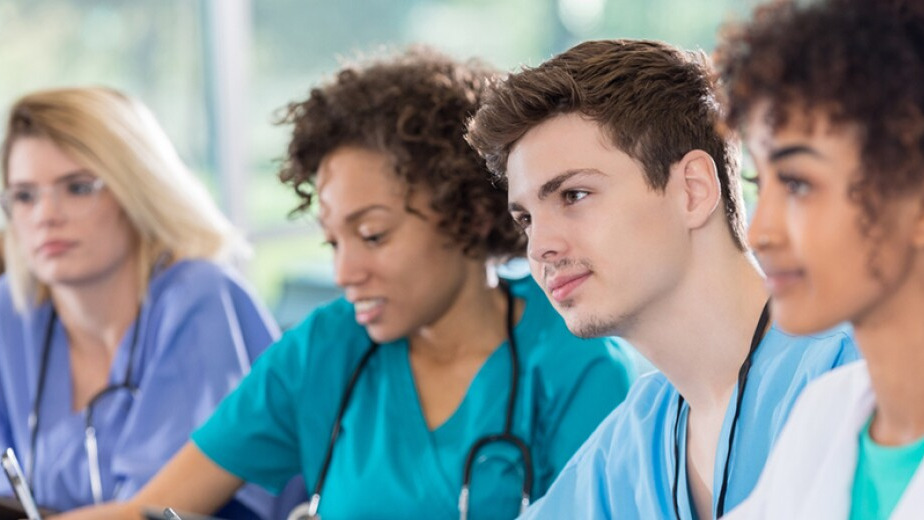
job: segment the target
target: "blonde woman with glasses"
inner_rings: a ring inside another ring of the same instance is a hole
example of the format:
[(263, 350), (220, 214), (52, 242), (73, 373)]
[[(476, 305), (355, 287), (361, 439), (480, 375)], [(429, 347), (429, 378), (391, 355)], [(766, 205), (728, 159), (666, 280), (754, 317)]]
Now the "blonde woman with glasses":
[[(0, 200), (8, 225), (5, 241), (6, 276), (0, 277), (0, 448), (13, 447), (39, 504), (60, 510), (131, 496), (186, 442), (190, 433), (246, 373), (255, 357), (278, 336), (276, 326), (237, 275), (221, 262), (242, 250), (243, 243), (184, 164), (149, 111), (134, 99), (103, 87), (38, 92), (25, 96), (11, 108), (1, 152), (3, 189)], [(269, 497), (246, 488), (228, 505), (227, 516), (248, 519), (269, 508)], [(12, 494), (5, 480), (0, 483), (0, 495)]]

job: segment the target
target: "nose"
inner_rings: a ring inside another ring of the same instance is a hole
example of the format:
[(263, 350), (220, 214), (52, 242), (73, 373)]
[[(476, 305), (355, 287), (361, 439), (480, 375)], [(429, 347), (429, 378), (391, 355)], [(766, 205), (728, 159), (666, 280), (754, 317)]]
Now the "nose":
[(553, 262), (567, 253), (567, 235), (564, 228), (567, 226), (553, 218), (542, 218), (538, 215), (532, 214), (528, 236), (527, 254), (531, 260), (540, 263)]
[(36, 199), (31, 211), (30, 217), (33, 222), (40, 224), (58, 223), (63, 217), (62, 209), (58, 199), (58, 194), (53, 185), (40, 190), (36, 194)]
[(785, 201), (780, 189), (770, 181), (763, 183), (747, 233), (749, 245), (755, 253), (760, 253), (783, 244), (786, 240), (785, 223)]
[(348, 244), (340, 244), (334, 251), (334, 278), (337, 285), (344, 288), (362, 283), (366, 278), (368, 273), (366, 256), (360, 247), (353, 247)]

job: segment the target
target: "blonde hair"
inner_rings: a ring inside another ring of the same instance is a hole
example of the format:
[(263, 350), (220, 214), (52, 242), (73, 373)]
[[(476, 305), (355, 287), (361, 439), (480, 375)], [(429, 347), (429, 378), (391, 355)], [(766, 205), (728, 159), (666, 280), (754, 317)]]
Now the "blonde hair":
[[(158, 263), (197, 258), (221, 261), (248, 252), (246, 243), (214, 203), (202, 183), (188, 170), (151, 112), (140, 102), (113, 89), (97, 87), (40, 91), (25, 96), (15, 103), (11, 110), (2, 147), (2, 172), (4, 189), (8, 186), (8, 166), (11, 149), (17, 139), (28, 137), (47, 138), (74, 160), (101, 178), (128, 218), (137, 234), (139, 251), (139, 279), (143, 300), (153, 270)], [(5, 235), (5, 258), (14, 304), (21, 311), (30, 303), (38, 304), (48, 299), (48, 288), (30, 272), (18, 244), (14, 226), (9, 226)]]

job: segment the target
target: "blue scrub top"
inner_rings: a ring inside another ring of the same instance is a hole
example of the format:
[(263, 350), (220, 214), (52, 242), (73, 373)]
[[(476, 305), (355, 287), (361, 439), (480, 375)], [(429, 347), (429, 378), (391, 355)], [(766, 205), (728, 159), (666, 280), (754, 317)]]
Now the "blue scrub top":
[[(407, 340), (381, 345), (360, 376), (345, 416), (322, 495), (320, 513), (325, 520), (372, 518), (455, 519), (465, 456), (475, 439), (503, 431), (510, 378), (510, 357), (506, 341), (488, 358), (472, 382), (460, 406), (446, 422), (430, 431), (421, 410), (408, 356)], [(372, 343), (363, 328), (355, 322), (353, 306), (342, 299), (319, 309), (267, 351), (244, 381), (221, 405), (209, 421), (193, 435), (193, 440), (208, 457), (242, 479), (278, 491), (292, 475), (302, 474), (309, 490), (314, 487), (344, 388), (357, 363)], [(535, 468), (534, 498), (541, 495), (570, 457), (604, 417), (624, 399), (634, 374), (625, 346), (615, 339), (584, 340), (573, 337), (532, 278), (511, 281), (512, 294), (525, 301), (525, 310), (514, 331), (520, 358), (520, 383), (512, 430), (529, 444)], [(494, 443), (481, 451), (472, 478), (470, 518), (513, 518), (517, 513), (523, 471), (518, 450)]]
[[(675, 426), (679, 393), (661, 373), (654, 373), (639, 379), (624, 403), (606, 419), (564, 469), (545, 497), (528, 510), (523, 519), (637, 519), (642, 520), (675, 518), (672, 493), (675, 468)], [(755, 486), (768, 455), (799, 394), (810, 381), (836, 367), (858, 359), (859, 355), (847, 330), (842, 328), (808, 337), (789, 336), (774, 325), (764, 337), (754, 356), (741, 408), (730, 460), (726, 501), (726, 512), (744, 500)], [(715, 460), (713, 518), (728, 453), (728, 440), (737, 398), (737, 387), (731, 397), (719, 438)], [(678, 498), (681, 520), (695, 519), (686, 478), (686, 423), (688, 407), (685, 403), (680, 419), (680, 493)]]
[[(192, 430), (202, 423), (249, 369), (253, 359), (278, 337), (278, 330), (269, 315), (234, 274), (210, 261), (180, 261), (153, 276), (140, 316), (127, 331), (111, 364), (109, 385), (123, 383), (135, 328), (140, 326), (131, 377), (139, 389), (135, 398), (125, 389), (103, 398), (94, 408), (93, 425), (97, 432), (104, 499), (126, 499), (136, 492), (187, 441)], [(72, 385), (66, 333), (59, 319), (54, 327), (40, 413), (33, 494), (41, 505), (61, 511), (92, 503), (85, 439), (85, 411), (72, 411)], [(13, 446), (23, 466), (31, 446), (28, 419), (36, 396), (42, 352), (52, 307), (47, 303), (20, 315), (13, 307), (8, 279), (0, 276), (0, 449)], [(254, 510), (266, 513), (271, 509), (270, 496), (258, 489), (245, 490), (238, 498)], [(12, 495), (7, 479), (0, 478), (0, 495)]]

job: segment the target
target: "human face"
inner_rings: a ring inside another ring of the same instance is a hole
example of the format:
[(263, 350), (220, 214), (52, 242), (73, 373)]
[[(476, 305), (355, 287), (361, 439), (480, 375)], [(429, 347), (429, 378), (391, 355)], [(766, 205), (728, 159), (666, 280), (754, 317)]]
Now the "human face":
[[(365, 327), (375, 341), (386, 342), (409, 336), (435, 323), (447, 313), (468, 281), (471, 262), (451, 240), (437, 229), (438, 215), (429, 208), (430, 196), (419, 189), (407, 200), (408, 186), (397, 177), (387, 154), (355, 147), (340, 147), (324, 157), (318, 170), (317, 189), (319, 204), (319, 218), (328, 242), (333, 246), (336, 283), (344, 289), (348, 300), (353, 303), (357, 322)], [(414, 213), (407, 211), (408, 202)]]
[(585, 337), (613, 334), (627, 335), (631, 326), (647, 319), (644, 312), (676, 285), (688, 257), (685, 242), (686, 231), (666, 193), (677, 189), (671, 180), (664, 194), (651, 189), (647, 183), (643, 167), (631, 157), (609, 143), (598, 124), (575, 114), (555, 116), (531, 129), (512, 148), (507, 165), (510, 212), (528, 236), (528, 255), (532, 273), (574, 334)]
[(28, 189), (34, 188), (39, 195), (31, 209), (12, 217), (10, 223), (30, 272), (40, 281), (53, 289), (64, 286), (79, 286), (100, 281), (127, 267), (134, 257), (135, 235), (126, 216), (108, 189), (102, 188), (93, 196), (95, 200), (78, 212), (68, 212), (62, 197), (75, 197), (66, 191), (85, 191), (98, 177), (71, 158), (49, 139), (36, 137), (24, 137), (16, 140), (11, 147), (8, 165), (7, 190)]
[(891, 199), (880, 211), (880, 223), (864, 233), (860, 225), (865, 216), (859, 203), (850, 199), (849, 191), (860, 175), (858, 128), (850, 125), (832, 126), (824, 114), (792, 110), (787, 124), (775, 131), (767, 122), (765, 106), (755, 111), (745, 128), (746, 142), (757, 167), (760, 195), (748, 236), (758, 260), (766, 275), (766, 284), (772, 296), (772, 314), (781, 327), (794, 334), (806, 334), (829, 328), (843, 321), (859, 324), (878, 310), (907, 280), (914, 254), (910, 238), (920, 214), (920, 194)]

